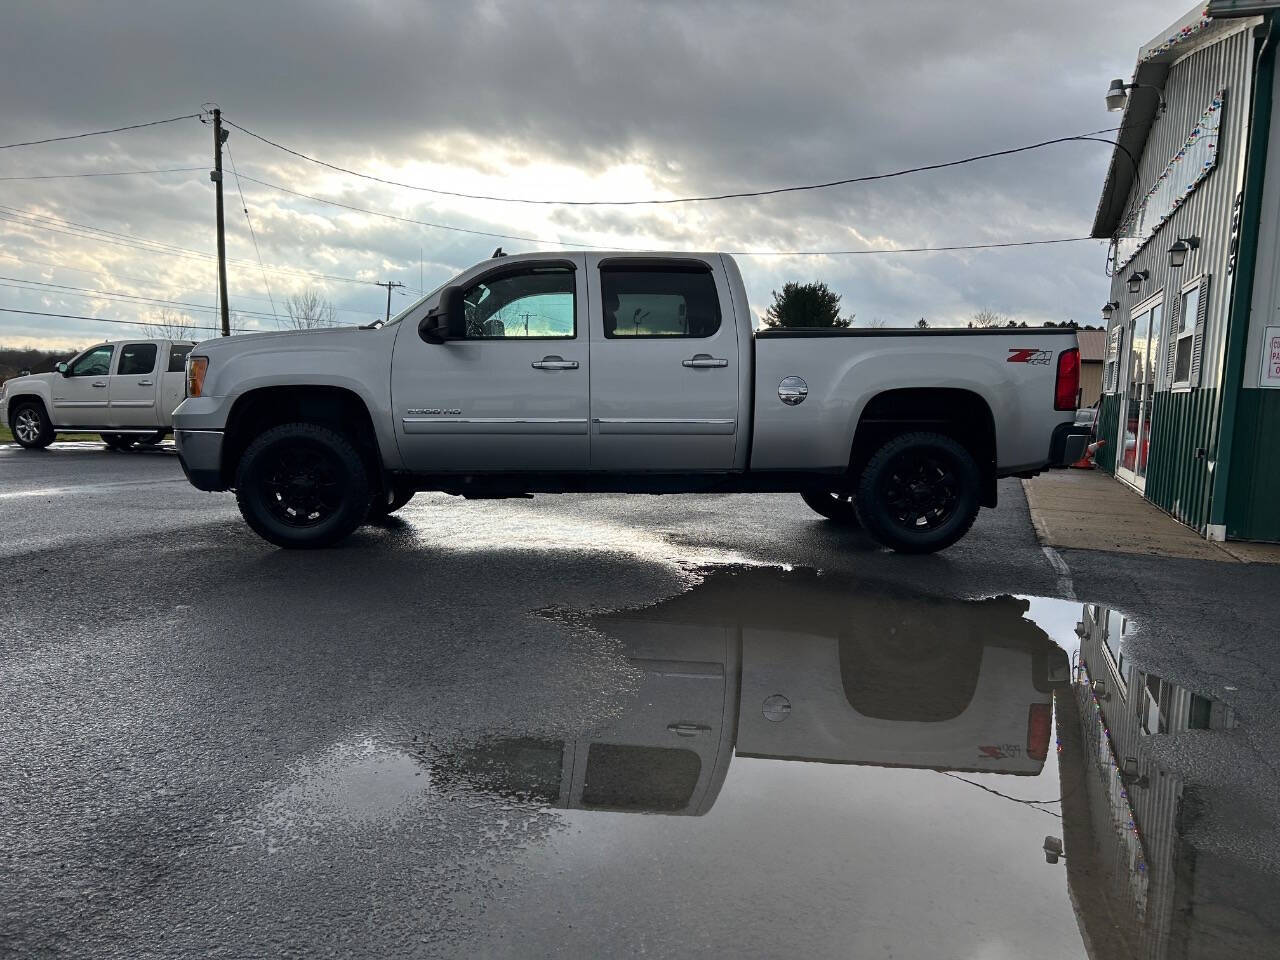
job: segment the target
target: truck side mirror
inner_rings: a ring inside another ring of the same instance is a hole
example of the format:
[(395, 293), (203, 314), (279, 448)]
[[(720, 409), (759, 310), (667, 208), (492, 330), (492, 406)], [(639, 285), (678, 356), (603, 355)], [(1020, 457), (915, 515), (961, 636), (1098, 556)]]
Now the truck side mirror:
[(420, 337), (426, 342), (432, 344), (441, 344), (450, 339), (462, 339), (465, 335), (465, 307), (462, 295), (464, 290), (458, 286), (448, 286), (442, 291), (437, 306), (431, 309), (420, 323), (418, 329)]
[(55, 369), (61, 376), (65, 377), (69, 376), (69, 367), (68, 363), (64, 361), (61, 361), (55, 364)]

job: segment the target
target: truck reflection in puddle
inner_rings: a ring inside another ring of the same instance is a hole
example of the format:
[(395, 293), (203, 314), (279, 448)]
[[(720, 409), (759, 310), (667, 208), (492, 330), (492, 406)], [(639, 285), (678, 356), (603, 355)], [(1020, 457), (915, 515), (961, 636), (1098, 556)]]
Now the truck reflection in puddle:
[(975, 601), (848, 591), (811, 570), (785, 573), (785, 591), (778, 591), (778, 570), (733, 569), (711, 574), (698, 588), (649, 608), (593, 617), (590, 626), (620, 640), (629, 663), (642, 673), (639, 689), (620, 715), (570, 739), (536, 735), (487, 739), (430, 759), (435, 779), (566, 808), (702, 815), (714, 806), (734, 756), (1019, 775), (1038, 775), (1048, 757), (1052, 726), (1052, 690), (1070, 682), (1069, 656), (1026, 616), (1029, 601), (1007, 596)]

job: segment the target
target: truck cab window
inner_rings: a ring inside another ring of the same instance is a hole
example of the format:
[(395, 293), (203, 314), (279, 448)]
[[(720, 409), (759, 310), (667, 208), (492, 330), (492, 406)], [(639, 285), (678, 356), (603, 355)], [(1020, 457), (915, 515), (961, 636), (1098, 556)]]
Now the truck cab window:
[(187, 357), (193, 348), (191, 344), (171, 344), (167, 369), (168, 373), (181, 373), (185, 371), (185, 362)]
[(538, 267), (505, 274), (476, 283), (463, 294), (466, 323), (466, 339), (572, 339), (576, 333), (575, 317), (574, 274), (572, 270), (560, 267)]
[(674, 265), (670, 267), (602, 267), (601, 272), (604, 331), (606, 338), (710, 337), (718, 331), (721, 321), (719, 302), (714, 280), (709, 269), (701, 265), (686, 267)]
[(95, 348), (82, 356), (71, 365), (69, 375), (74, 377), (93, 376), (106, 376), (109, 372), (114, 349), (113, 345), (104, 345)]
[(121, 354), (116, 374), (122, 376), (151, 374), (154, 370), (158, 349), (157, 345), (153, 343), (136, 343), (124, 345), (121, 350)]

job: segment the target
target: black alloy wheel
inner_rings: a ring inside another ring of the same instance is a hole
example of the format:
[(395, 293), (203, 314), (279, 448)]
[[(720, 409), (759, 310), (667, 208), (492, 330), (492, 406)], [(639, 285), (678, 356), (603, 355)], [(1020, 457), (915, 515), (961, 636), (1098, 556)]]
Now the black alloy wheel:
[(978, 512), (981, 477), (976, 461), (966, 448), (950, 437), (933, 433), (909, 433), (892, 439), (871, 457), (860, 479), (856, 501), (860, 520), (873, 538), (899, 552), (924, 553), (938, 551), (956, 542), (969, 530)]

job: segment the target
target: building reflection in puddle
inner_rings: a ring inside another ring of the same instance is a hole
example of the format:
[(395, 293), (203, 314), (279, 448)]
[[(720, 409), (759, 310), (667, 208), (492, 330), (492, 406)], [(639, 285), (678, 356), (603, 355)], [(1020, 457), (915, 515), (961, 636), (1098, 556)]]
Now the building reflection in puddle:
[[(1118, 611), (1086, 603), (1076, 630), (1081, 640), (1072, 697), (1059, 702), (1062, 745), (1063, 825), (1069, 883), (1091, 957), (1280, 957), (1280, 928), (1275, 917), (1280, 906), (1280, 886), (1274, 873), (1264, 875), (1220, 849), (1206, 849), (1190, 840), (1198, 821), (1224, 811), (1211, 811), (1201, 775), (1165, 758), (1179, 754), (1164, 747), (1180, 735), (1219, 735), (1237, 726), (1238, 718), (1230, 707), (1144, 670), (1128, 653), (1128, 640), (1136, 630), (1135, 622)], [(1247, 848), (1249, 836), (1235, 838)]]

